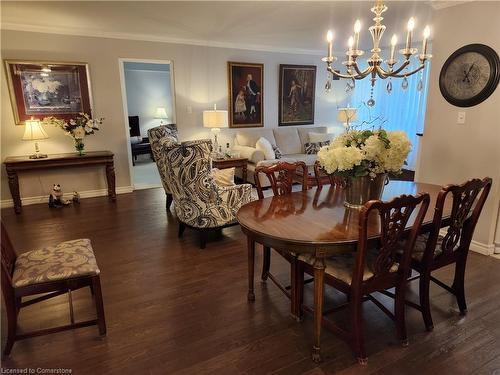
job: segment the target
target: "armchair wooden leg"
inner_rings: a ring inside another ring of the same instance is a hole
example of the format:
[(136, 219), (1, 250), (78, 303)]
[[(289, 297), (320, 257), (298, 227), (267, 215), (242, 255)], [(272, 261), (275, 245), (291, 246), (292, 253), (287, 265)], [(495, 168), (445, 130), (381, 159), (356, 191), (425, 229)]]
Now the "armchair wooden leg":
[(427, 331), (432, 331), (434, 327), (433, 324), (430, 307), (430, 299), (429, 295), (430, 291), (430, 272), (420, 274), (419, 285), (419, 296), (421, 309), (424, 322)]
[(168, 193), (166, 195), (166, 209), (168, 212), (171, 206), (173, 201), (173, 197), (172, 194)]
[(265, 282), (268, 278), (270, 267), (271, 248), (264, 246), (263, 251), (263, 264), (261, 280)]
[(94, 291), (94, 298), (96, 309), (98, 324), (99, 332), (101, 336), (106, 336), (106, 328), (104, 308), (99, 275), (92, 278), (92, 287)]
[(353, 333), (352, 341), (353, 348), (357, 358), (359, 364), (366, 365), (368, 360), (366, 354), (364, 346), (364, 340), (362, 326), (362, 296), (357, 294), (351, 296), (350, 304), (351, 318)]
[(184, 232), (186, 226), (185, 225), (185, 224), (179, 221), (178, 234), (178, 238), (181, 238)]
[(407, 335), (405, 315), (405, 292), (404, 285), (400, 285), (396, 287), (395, 299), (394, 303), (395, 309), (395, 318), (396, 328), (398, 336), (401, 341), (402, 345), (406, 347), (409, 344)]
[(458, 306), (460, 310), (461, 315), (465, 315), (467, 312), (467, 306), (465, 296), (465, 290), (464, 285), (465, 281), (465, 277), (466, 259), (458, 259), (455, 265), (455, 274), (453, 283), (452, 288), (454, 290), (457, 301)]
[(7, 338), (3, 353), (6, 357), (9, 355), (16, 339), (17, 319), (18, 312), (17, 310), (16, 303), (13, 297), (11, 303), (6, 303), (7, 320), (8, 328)]
[(205, 230), (201, 230), (200, 233), (200, 249), (204, 249), (206, 248), (206, 244), (208, 235), (208, 231)]

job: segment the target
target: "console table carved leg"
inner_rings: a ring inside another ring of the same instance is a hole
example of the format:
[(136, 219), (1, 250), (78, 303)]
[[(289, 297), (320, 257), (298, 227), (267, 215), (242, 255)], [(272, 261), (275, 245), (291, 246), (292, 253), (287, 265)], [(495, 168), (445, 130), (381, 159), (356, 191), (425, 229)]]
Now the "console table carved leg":
[(247, 165), (246, 162), (242, 168), (242, 177), (243, 183), (247, 183)]
[(117, 200), (116, 199), (115, 180), (115, 175), (114, 164), (111, 160), (111, 162), (106, 163), (106, 174), (108, 193), (108, 197), (113, 201)]
[(20, 214), (22, 209), (22, 205), (20, 196), (19, 185), (19, 181), (17, 172), (9, 169), (7, 169), (7, 171), (9, 187), (13, 200), (14, 204), (14, 209), (16, 214)]
[(248, 236), (247, 238), (248, 256), (248, 281), (249, 285), (248, 289), (248, 293), (247, 297), (248, 301), (255, 301), (254, 288), (254, 272), (255, 250), (255, 241)]
[(317, 363), (321, 362), (321, 351), (320, 347), (322, 322), (323, 316), (324, 281), (325, 265), (325, 254), (321, 253), (316, 253), (314, 264), (314, 335), (314, 343), (312, 351), (312, 360)]

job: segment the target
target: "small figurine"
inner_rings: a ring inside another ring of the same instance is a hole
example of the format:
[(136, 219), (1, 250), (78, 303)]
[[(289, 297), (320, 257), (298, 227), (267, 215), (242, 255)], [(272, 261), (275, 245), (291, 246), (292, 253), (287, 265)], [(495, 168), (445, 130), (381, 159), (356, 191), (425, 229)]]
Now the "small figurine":
[(63, 193), (60, 184), (54, 184), (53, 187), (52, 191), (49, 197), (49, 207), (52, 208), (60, 208), (66, 205), (72, 204), (70, 203), (72, 202), (63, 199)]
[(76, 191), (73, 192), (73, 197), (72, 199), (73, 203), (78, 204), (80, 203), (80, 196), (78, 192)]

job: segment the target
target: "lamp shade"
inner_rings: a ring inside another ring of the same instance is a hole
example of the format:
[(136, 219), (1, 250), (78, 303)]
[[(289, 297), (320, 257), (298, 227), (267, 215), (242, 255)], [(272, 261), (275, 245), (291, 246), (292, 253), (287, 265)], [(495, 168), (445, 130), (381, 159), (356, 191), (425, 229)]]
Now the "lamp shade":
[(342, 123), (348, 123), (356, 120), (357, 118), (357, 109), (355, 108), (345, 107), (347, 108), (338, 108), (338, 111), (337, 120)]
[(166, 111), (164, 107), (159, 107), (156, 109), (155, 118), (160, 119), (168, 119), (168, 116)]
[(207, 128), (223, 128), (228, 127), (228, 112), (224, 110), (207, 110), (203, 112), (203, 126)]
[(22, 138), (22, 140), (24, 140), (28, 141), (45, 139), (49, 138), (47, 134), (43, 128), (39, 120), (35, 119), (25, 120), (25, 132)]

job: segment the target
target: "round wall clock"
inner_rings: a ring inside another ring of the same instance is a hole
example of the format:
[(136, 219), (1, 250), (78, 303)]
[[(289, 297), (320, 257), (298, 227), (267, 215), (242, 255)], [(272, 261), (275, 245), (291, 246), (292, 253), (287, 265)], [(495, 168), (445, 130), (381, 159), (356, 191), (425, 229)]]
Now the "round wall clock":
[(448, 102), (456, 106), (463, 107), (468, 107), (476, 105), (480, 103), (489, 97), (493, 93), (499, 82), (500, 74), (500, 62), (498, 54), (491, 48), (482, 44), (471, 44), (463, 47), (454, 52), (446, 61), (443, 66), (440, 73), (439, 84), (442, 95)]

